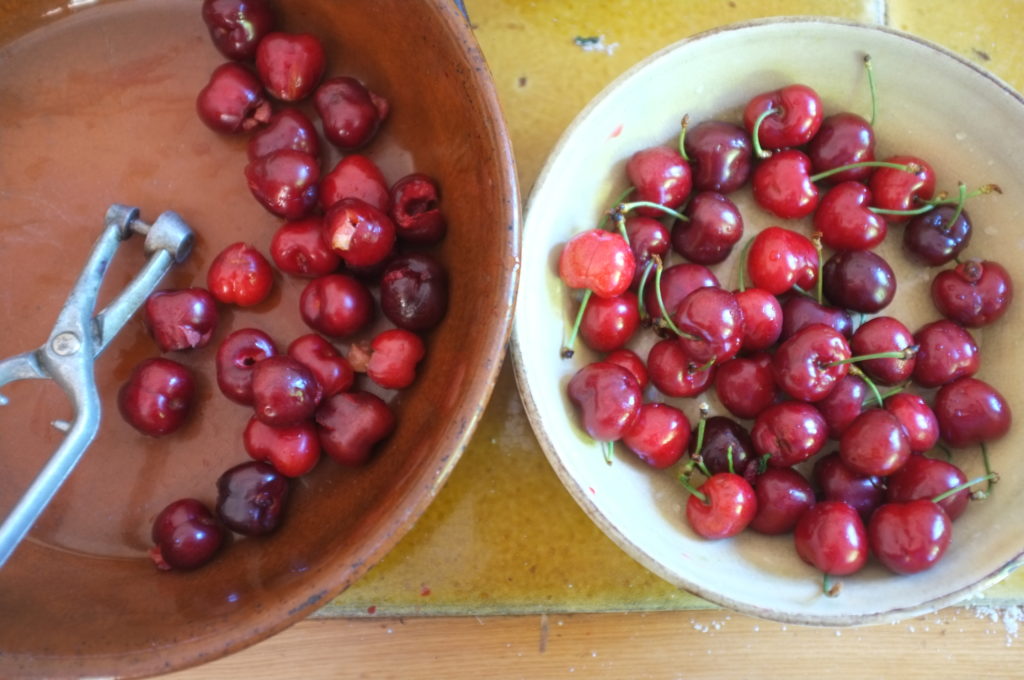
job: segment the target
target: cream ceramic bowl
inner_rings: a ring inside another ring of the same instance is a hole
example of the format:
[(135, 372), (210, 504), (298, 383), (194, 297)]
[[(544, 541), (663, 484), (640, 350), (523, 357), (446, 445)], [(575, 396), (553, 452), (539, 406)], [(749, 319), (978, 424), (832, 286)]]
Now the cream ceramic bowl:
[[(748, 531), (731, 540), (703, 541), (689, 529), (683, 513), (686, 496), (675, 471), (649, 469), (620, 444), (612, 465), (605, 464), (600, 448), (582, 430), (565, 391), (572, 374), (598, 356), (578, 343), (574, 359), (561, 359), (558, 350), (576, 309), (575, 299), (557, 277), (557, 259), (563, 243), (577, 232), (593, 227), (627, 184), (623, 166), (630, 155), (643, 147), (674, 143), (683, 113), (696, 122), (712, 117), (739, 121), (743, 104), (754, 94), (796, 82), (814, 87), (822, 96), (826, 114), (847, 110), (869, 115), (870, 101), (862, 58), (870, 53), (878, 86), (877, 157), (909, 152), (933, 163), (940, 188), (954, 191), (960, 179), (972, 187), (995, 181), (1005, 193), (973, 200), (969, 207), (975, 230), (967, 255), (999, 260), (1019, 283), (1024, 281), (1024, 136), (1024, 101), (1011, 88), (972, 63), (924, 40), (884, 28), (820, 19), (791, 18), (732, 26), (689, 38), (650, 57), (614, 82), (579, 115), (555, 148), (531, 196), (524, 230), (522, 279), (512, 345), (516, 373), (529, 417), (552, 466), (580, 506), (625, 551), (667, 581), (720, 605), (764, 618), (807, 624), (847, 625), (899, 619), (963, 600), (1004, 577), (1021, 562), (1024, 542), (1018, 519), (1024, 512), (1024, 473), (1014, 460), (1024, 435), (1019, 425), (990, 448), (993, 464), (1002, 477), (991, 499), (976, 503), (955, 523), (952, 548), (935, 568), (915, 576), (894, 576), (876, 563), (844, 580), (839, 597), (823, 597), (821, 575), (796, 556), (791, 537), (767, 537)], [(980, 376), (994, 384), (1020, 414), (1024, 396), (1019, 344), (1023, 322), (1019, 303), (997, 324), (974, 334), (984, 351)], [(898, 271), (898, 299), (886, 311), (914, 329), (938, 316), (927, 294), (933, 270), (910, 265), (900, 252), (900, 227), (895, 227), (879, 251)], [(809, 221), (780, 221), (757, 209), (746, 190), (732, 196), (744, 214), (747, 238), (773, 223), (810, 232)], [(737, 249), (729, 260), (713, 268), (724, 287), (737, 285)], [(973, 477), (983, 469), (977, 452), (957, 450), (954, 458)], [(666, 400), (681, 407), (695, 423), (696, 400)], [(643, 357), (652, 340), (633, 344)], [(649, 387), (646, 399), (665, 400)], [(711, 398), (713, 411), (725, 411)]]

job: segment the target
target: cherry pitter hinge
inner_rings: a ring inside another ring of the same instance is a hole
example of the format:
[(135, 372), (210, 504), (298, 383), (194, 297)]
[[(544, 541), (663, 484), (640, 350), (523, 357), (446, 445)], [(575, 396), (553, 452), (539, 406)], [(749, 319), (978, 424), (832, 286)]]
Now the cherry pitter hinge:
[[(68, 396), (75, 411), (71, 423), (54, 423), (67, 433), (62, 442), (0, 526), (0, 568), (4, 565), (69, 475), (97, 434), (101, 417), (101, 404), (94, 376), (94, 361), (153, 291), (171, 266), (187, 259), (194, 242), (194, 234), (181, 217), (172, 212), (164, 212), (151, 224), (140, 221), (138, 208), (115, 204), (106, 213), (104, 230), (92, 249), (86, 264), (59, 314), (50, 336), (41, 347), (0, 361), (0, 387), (17, 380), (52, 379)], [(102, 281), (119, 245), (134, 234), (145, 236), (144, 250), (148, 258), (142, 269), (120, 294), (98, 314), (95, 309)], [(0, 395), (0, 406), (8, 402)]]

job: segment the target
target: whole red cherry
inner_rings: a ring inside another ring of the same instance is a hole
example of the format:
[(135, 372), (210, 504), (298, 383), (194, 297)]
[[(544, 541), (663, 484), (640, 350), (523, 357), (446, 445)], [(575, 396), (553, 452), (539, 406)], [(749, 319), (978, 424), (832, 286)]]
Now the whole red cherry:
[(843, 463), (853, 471), (863, 475), (872, 475), (883, 477), (895, 472), (904, 464), (911, 454), (910, 444), (906, 432), (898, 419), (886, 410), (875, 408), (867, 410), (857, 417), (844, 432), (839, 441), (839, 452)]
[(674, 338), (666, 338), (656, 343), (650, 348), (647, 359), (647, 374), (652, 385), (664, 395), (674, 397), (693, 397), (705, 391), (712, 385), (717, 367), (699, 364), (690, 356), (685, 348)]
[(245, 169), (245, 177), (251, 193), (264, 208), (276, 215), (289, 220), (296, 220), (307, 216), (317, 204), (320, 177), (318, 161), (315, 157), (303, 152), (285, 148), (273, 152), (249, 162)]
[(209, 291), (202, 288), (194, 287), (189, 289), (156, 291), (148, 297), (143, 307), (143, 323), (162, 352), (179, 351), (200, 348), (208, 344), (216, 329), (219, 316), (216, 301)]
[(846, 429), (864, 410), (866, 401), (872, 394), (864, 380), (854, 375), (848, 374), (837, 382), (829, 394), (815, 404), (828, 426), (829, 438), (838, 439)]
[(750, 524), (757, 512), (757, 498), (751, 485), (742, 477), (736, 474), (725, 472), (712, 475), (687, 500), (685, 514), (692, 529), (703, 538), (712, 539), (728, 538), (741, 532)]
[(579, 329), (580, 335), (589, 348), (599, 352), (607, 352), (621, 348), (629, 341), (640, 325), (639, 309), (636, 295), (629, 290), (621, 295), (613, 298), (592, 297), (584, 310)]
[(254, 460), (267, 462), (283, 475), (290, 477), (298, 477), (310, 473), (319, 461), (320, 448), (316, 426), (312, 420), (304, 420), (294, 425), (283, 427), (272, 427), (254, 416), (250, 420), (243, 433), (243, 444), (247, 452)]
[(784, 323), (783, 309), (778, 299), (768, 291), (758, 288), (747, 288), (734, 293), (736, 300), (740, 307), (743, 319), (743, 326), (741, 348), (744, 352), (764, 350), (775, 344), (781, 336)]
[(822, 123), (823, 109), (820, 97), (812, 88), (801, 84), (793, 84), (778, 89), (762, 93), (749, 100), (744, 109), (743, 121), (747, 131), (754, 135), (754, 127), (757, 119), (767, 112), (757, 131), (757, 139), (762, 147), (774, 149), (800, 146), (810, 141), (818, 131)]
[(317, 411), (315, 418), (318, 425), (322, 450), (338, 463), (347, 466), (357, 466), (367, 462), (378, 444), (392, 433), (396, 425), (396, 418), (393, 411), (380, 397), (368, 392), (357, 390), (337, 394), (325, 400)]
[(948, 320), (939, 320), (925, 325), (915, 333), (914, 338), (918, 349), (915, 359), (913, 374), (913, 381), (924, 387), (937, 387), (959, 378), (974, 375), (980, 367), (981, 360), (978, 346), (969, 332), (960, 326)]
[(688, 128), (684, 140), (684, 148), (693, 168), (693, 187), (700, 191), (709, 191), (727, 194), (740, 188), (745, 184), (750, 174), (752, 163), (752, 145), (748, 134), (743, 128), (728, 122), (716, 120), (706, 120)]
[(842, 501), (820, 501), (805, 512), (798, 521), (794, 530), (794, 541), (797, 553), (804, 561), (829, 575), (842, 576), (857, 572), (866, 564), (869, 553), (869, 544), (866, 530), (860, 516), (854, 508)]
[(818, 254), (812, 242), (803, 234), (776, 226), (770, 226), (757, 234), (750, 246), (747, 263), (748, 275), (753, 286), (761, 288), (774, 295), (781, 295), (796, 286), (808, 291), (816, 283), (819, 259)]
[(886, 486), (884, 480), (876, 475), (865, 475), (853, 470), (843, 462), (838, 452), (833, 452), (816, 459), (813, 469), (813, 478), (819, 490), (821, 500), (844, 502), (856, 510), (865, 523), (877, 507), (885, 501)]
[(751, 430), (751, 437), (758, 456), (769, 456), (768, 464), (775, 467), (788, 467), (808, 459), (817, 453), (827, 440), (828, 427), (821, 415), (813, 405), (797, 401), (790, 401), (773, 405), (762, 411), (757, 417)]
[[(690, 166), (675, 148), (657, 146), (643, 149), (634, 153), (626, 163), (626, 174), (634, 189), (630, 197), (632, 201), (650, 202), (671, 209), (679, 208), (688, 197), (692, 188), (692, 176)], [(664, 213), (655, 208), (644, 206), (636, 209), (638, 214), (649, 217), (663, 217)]]
[(195, 380), (190, 370), (181, 364), (166, 358), (150, 358), (137, 365), (127, 381), (118, 392), (118, 406), (122, 416), (130, 425), (143, 434), (154, 437), (161, 437), (177, 430), (185, 423), (192, 409), (195, 393)]
[[(874, 160), (875, 135), (869, 122), (859, 115), (848, 112), (840, 112), (824, 117), (818, 131), (810, 141), (808, 152), (815, 174), (834, 169), (846, 165)], [(871, 175), (873, 168), (865, 166), (845, 170), (829, 177), (827, 180), (835, 184), (853, 180), (864, 181)]]
[(684, 211), (689, 221), (678, 220), (673, 227), (671, 236), (673, 248), (689, 261), (707, 265), (719, 263), (726, 259), (743, 234), (743, 218), (735, 204), (723, 194), (704, 191), (692, 196)]
[(598, 229), (593, 229), (574, 235), (565, 245), (559, 257), (558, 269), (560, 278), (569, 288), (590, 290), (599, 297), (617, 297), (627, 290), (633, 281), (635, 269), (635, 258), (629, 246), (620, 234)]
[(370, 353), (365, 369), (367, 376), (376, 384), (386, 389), (403, 389), (415, 382), (417, 365), (425, 355), (425, 346), (419, 335), (404, 329), (388, 329), (376, 335), (369, 344)]
[(273, 287), (273, 271), (266, 259), (256, 248), (246, 243), (238, 242), (228, 246), (215, 257), (207, 273), (207, 287), (212, 295), (220, 302), (245, 307), (257, 305), (266, 299)]
[(793, 530), (801, 515), (815, 503), (815, 497), (813, 489), (803, 475), (791, 468), (769, 468), (756, 477), (753, 486), (757, 500), (757, 513), (748, 526), (759, 533), (771, 535), (783, 534)]
[(354, 371), (349, 361), (326, 339), (314, 333), (310, 333), (299, 337), (292, 341), (287, 348), (287, 354), (307, 367), (311, 372), (323, 390), (324, 398), (352, 388), (354, 381)]
[(269, 251), (274, 264), (284, 273), (294, 276), (313, 278), (327, 275), (336, 271), (341, 265), (341, 259), (328, 245), (323, 238), (323, 218), (318, 215), (286, 222), (279, 227), (272, 238)]
[(854, 333), (849, 345), (854, 356), (866, 356), (879, 353), (896, 352), (906, 352), (906, 358), (882, 358), (865, 360), (858, 363), (859, 367), (877, 383), (885, 385), (894, 385), (904, 382), (910, 378), (915, 366), (914, 350), (911, 349), (915, 343), (913, 335), (903, 323), (893, 317), (878, 316), (861, 325)]
[(825, 324), (812, 324), (805, 327), (780, 344), (772, 359), (772, 367), (776, 384), (791, 397), (802, 401), (815, 402), (824, 399), (847, 374), (851, 368), (847, 362), (851, 357), (851, 350), (842, 334)]
[(165, 570), (177, 569), (182, 570), (195, 569), (207, 563), (213, 558), (224, 542), (224, 532), (211, 511), (199, 500), (192, 498), (183, 498), (168, 505), (155, 517), (151, 531), (151, 538), (154, 544), (150, 551), (150, 556), (158, 569)]
[(1001, 393), (984, 381), (971, 377), (962, 377), (942, 386), (935, 396), (934, 411), (939, 424), (941, 438), (954, 448), (971, 446), (1001, 438), (1008, 432), (1012, 421), (1011, 408)]
[(951, 540), (952, 523), (942, 507), (927, 498), (900, 503), (887, 503), (878, 508), (872, 516), (868, 526), (869, 544), (874, 555), (890, 570), (899, 574), (909, 574), (921, 572), (931, 567), (945, 554)]
[(719, 365), (715, 373), (715, 391), (722, 404), (736, 417), (745, 419), (754, 418), (763, 410), (775, 403), (777, 390), (769, 355), (762, 353), (748, 357), (736, 357)]
[(301, 100), (311, 94), (322, 78), (326, 67), (326, 55), (319, 39), (310, 34), (295, 34), (280, 32), (270, 32), (258, 44), (256, 52), (256, 67), (260, 77), (268, 92), (278, 100), (290, 102)]
[(931, 288), (932, 299), (940, 313), (947, 318), (963, 326), (974, 328), (986, 326), (1000, 319), (1008, 309), (1013, 297), (1012, 279), (1004, 266), (992, 261), (971, 260), (959, 263), (954, 269), (939, 272), (933, 280)]
[[(931, 166), (921, 158), (908, 155), (898, 155), (887, 158), (888, 162), (917, 168), (915, 170), (904, 170), (887, 167), (878, 167), (871, 175), (868, 185), (874, 199), (874, 206), (885, 210), (907, 211), (920, 207), (919, 201), (933, 198), (935, 187), (935, 174)], [(892, 222), (904, 221), (908, 216), (887, 214), (885, 218)]]
[(257, 418), (266, 424), (275, 427), (285, 427), (297, 424), (311, 417), (322, 399), (323, 391), (313, 374), (306, 366), (286, 354), (267, 358), (255, 364), (252, 371), (253, 407)]
[(251, 328), (244, 328), (233, 332), (224, 339), (218, 348), (215, 362), (217, 383), (223, 394), (233, 401), (246, 405), (251, 405), (253, 400), (252, 387), (252, 376), (254, 367), (260, 362), (277, 354), (277, 349), (271, 337), (262, 331)]
[(721, 288), (705, 287), (698, 289), (686, 296), (670, 314), (675, 326), (684, 334), (679, 337), (679, 342), (693, 359), (702, 364), (711, 361), (722, 362), (736, 355), (741, 347), (743, 330), (742, 312), (733, 294)]
[(230, 59), (237, 60), (249, 59), (255, 56), (257, 47), (264, 36), (274, 29), (274, 17), (266, 0), (204, 0), (202, 7), (202, 17), (206, 25), (213, 43), (220, 52)]
[(270, 464), (258, 461), (251, 461), (234, 466), (223, 473), (217, 480), (218, 496), (216, 506), (217, 515), (222, 523), (231, 530), (246, 536), (259, 536), (269, 534), (276, 530), (284, 519), (286, 505), (289, 494), (289, 479), (279, 472)]
[(329, 209), (339, 201), (346, 198), (357, 198), (384, 212), (391, 210), (391, 199), (385, 177), (375, 162), (367, 156), (354, 153), (342, 157), (331, 171), (322, 178), (319, 191), (321, 205), (325, 210)]
[(398, 327), (417, 332), (426, 331), (436, 327), (444, 318), (448, 305), (448, 277), (445, 268), (435, 259), (424, 253), (413, 253), (392, 259), (383, 271), (380, 281), (380, 304), (384, 315)]
[(671, 405), (660, 403), (645, 403), (640, 406), (635, 422), (623, 433), (622, 442), (644, 462), (657, 469), (664, 469), (678, 462), (685, 451), (691, 434), (691, 427), (684, 413)]
[[(912, 455), (900, 470), (886, 478), (886, 499), (890, 502), (906, 502), (922, 499), (931, 499), (966, 483), (968, 479), (962, 470), (950, 462), (921, 455)], [(944, 509), (951, 520), (957, 519), (966, 509), (970, 501), (970, 489), (965, 488), (937, 502)]]
[(639, 385), (632, 373), (618, 365), (600, 361), (588, 364), (579, 369), (569, 382), (567, 390), (570, 400), (578, 412), (584, 429), (595, 440), (605, 442), (620, 440), (637, 419), (642, 400)]
[(310, 119), (301, 111), (295, 108), (286, 108), (273, 114), (266, 125), (258, 130), (250, 137), (247, 149), (247, 158), (251, 161), (279, 150), (286, 149), (302, 152), (315, 158), (319, 157), (320, 148), (317, 131)]
[(314, 96), (314, 106), (322, 121), (324, 136), (342, 151), (351, 151), (364, 146), (372, 140), (383, 120), (389, 115), (389, 105), (387, 100), (368, 89), (364, 84), (354, 78), (341, 76), (325, 80), (316, 90)]
[(347, 337), (357, 333), (368, 325), (374, 316), (374, 300), (366, 286), (357, 279), (346, 274), (337, 273), (316, 278), (309, 282), (301, 294), (299, 303), (300, 313), (306, 324), (316, 332), (332, 337)]

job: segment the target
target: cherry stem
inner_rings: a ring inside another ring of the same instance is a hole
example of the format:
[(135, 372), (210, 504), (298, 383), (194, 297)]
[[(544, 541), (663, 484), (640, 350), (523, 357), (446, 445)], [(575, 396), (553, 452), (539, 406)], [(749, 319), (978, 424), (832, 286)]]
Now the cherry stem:
[(779, 108), (771, 107), (759, 115), (755, 120), (752, 131), (752, 140), (754, 153), (759, 158), (764, 159), (770, 157), (771, 153), (762, 147), (759, 140), (759, 132), (762, 122), (770, 115), (782, 112)]
[[(700, 460), (705, 432), (706, 425), (706, 421), (710, 408), (707, 403), (703, 402), (699, 406), (699, 415), (694, 452), (696, 457), (695, 460)], [(702, 460), (699, 464), (703, 465)]]
[(873, 399), (877, 401), (880, 408), (883, 405), (884, 399), (875, 382), (861, 369), (857, 365), (851, 366), (850, 372), (864, 381), (872, 392), (873, 394)]
[(832, 582), (831, 575), (826, 572), (823, 573), (822, 590), (824, 595), (833, 598), (838, 596), (841, 590), (841, 582), (838, 581)]
[[(876, 389), (876, 393), (862, 402), (862, 407), (868, 407), (873, 403), (877, 403), (881, 407), (884, 401), (890, 397), (905, 391), (905, 387), (899, 386), (883, 394), (877, 392), (877, 386)], [(870, 379), (864, 376), (866, 384), (867, 383), (874, 385), (873, 380), (869, 383)], [(861, 370), (861, 376), (863, 376), (863, 372)]]
[(839, 365), (871, 360), (894, 358), (905, 360), (909, 360), (915, 356), (919, 348), (916, 344), (903, 350), (898, 350), (875, 353), (857, 356), (835, 361), (824, 364), (825, 367), (831, 367)]
[(638, 298), (639, 315), (641, 320), (647, 320), (648, 316), (644, 299), (646, 286), (651, 270), (655, 265), (654, 259), (649, 259), (646, 263), (638, 285), (638, 290), (637, 294)]
[(625, 217), (617, 211), (612, 214), (612, 218), (616, 226), (619, 233), (625, 241), (627, 245), (631, 247), (630, 241), (625, 223)]
[(979, 443), (982, 455), (983, 464), (986, 472), (986, 476), (988, 479), (988, 483), (984, 491), (976, 491), (972, 493), (972, 499), (977, 500), (983, 500), (988, 498), (991, 494), (993, 486), (998, 480), (998, 475), (992, 471), (989, 457), (987, 447), (983, 441)]
[(702, 372), (708, 370), (716, 363), (717, 357), (713, 357), (704, 364), (699, 366), (693, 366), (692, 364), (688, 366), (687, 371), (689, 374), (693, 374)]
[(602, 446), (604, 458), (607, 465), (612, 465), (613, 461), (614, 447), (614, 442), (610, 441), (602, 442)]
[(945, 491), (931, 499), (932, 502), (937, 503), (950, 497), (976, 484), (987, 481), (989, 486), (985, 492), (976, 492), (972, 494), (972, 498), (979, 499), (987, 498), (991, 489), (992, 484), (998, 481), (999, 477), (996, 473), (990, 471), (985, 475), (965, 482)]
[(599, 223), (598, 228), (602, 229), (606, 228), (609, 219), (611, 218), (616, 206), (620, 206), (635, 189), (633, 186), (629, 186), (620, 194), (616, 198), (609, 210), (605, 212), (600, 223)]
[(656, 298), (658, 302), (661, 315), (661, 319), (665, 326), (678, 336), (693, 340), (700, 340), (694, 336), (683, 332), (681, 332), (670, 317), (664, 303), (661, 287), (661, 276), (663, 268), (660, 256), (654, 254), (651, 260), (656, 262), (655, 281)]
[(735, 471), (733, 457), (733, 445), (729, 443), (726, 454), (728, 469), (729, 473), (735, 474)]
[(681, 156), (686, 162), (691, 162), (685, 150), (684, 144), (688, 126), (689, 119), (689, 115), (687, 114), (683, 116), (681, 123), (681, 128), (678, 140), (678, 149)]
[(633, 201), (635, 202), (622, 203), (618, 204), (612, 211), (613, 216), (617, 213), (624, 214), (638, 207), (647, 207), (655, 209), (675, 218), (682, 221), (689, 222), (689, 218), (681, 213), (668, 207), (658, 203), (650, 201)]
[(771, 457), (771, 454), (767, 453), (761, 456), (758, 460), (758, 464), (757, 473), (758, 475), (762, 474), (766, 471), (768, 466), (768, 462)]
[(800, 294), (813, 300), (817, 297), (812, 293), (806, 290), (795, 284), (792, 286), (792, 290), (793, 290)]
[(817, 272), (816, 291), (817, 301), (819, 305), (823, 305), (823, 257), (822, 236), (820, 232), (815, 232), (812, 236), (812, 243), (816, 251), (818, 260)]
[(943, 227), (943, 231), (948, 233), (949, 231), (962, 214), (964, 205), (967, 197), (967, 186), (961, 181), (958, 185), (958, 202), (955, 210)]
[(877, 90), (874, 78), (871, 56), (865, 53), (863, 61), (868, 83), (871, 101), (871, 114), (869, 123), (872, 127), (875, 125), (877, 113)]
[(899, 170), (916, 174), (922, 170), (920, 166), (913, 163), (903, 164), (886, 161), (863, 161), (835, 167), (810, 176), (809, 180), (813, 183), (844, 171), (864, 167), (881, 167)]
[(743, 247), (740, 256), (738, 278), (738, 288), (740, 292), (746, 291), (746, 272), (749, 253), (753, 240), (752, 236)]
[(574, 346), (581, 324), (582, 318), (589, 300), (592, 294), (591, 290), (587, 288), (584, 293), (568, 340), (561, 349), (561, 357), (566, 359), (571, 358), (574, 354)]
[[(940, 205), (955, 205), (961, 202), (959, 196), (955, 199), (949, 198), (947, 194), (943, 192), (932, 199), (918, 199), (922, 205), (916, 208), (908, 209), (890, 209), (874, 207), (869, 207), (869, 210), (877, 214), (886, 214), (908, 216), (913, 216), (923, 214)], [(966, 194), (963, 200), (993, 193), (1002, 194), (1001, 186), (990, 183)]]
[(685, 474), (681, 474), (678, 478), (688, 493), (698, 498), (704, 505), (710, 505), (710, 502), (707, 496), (692, 485), (689, 479)]

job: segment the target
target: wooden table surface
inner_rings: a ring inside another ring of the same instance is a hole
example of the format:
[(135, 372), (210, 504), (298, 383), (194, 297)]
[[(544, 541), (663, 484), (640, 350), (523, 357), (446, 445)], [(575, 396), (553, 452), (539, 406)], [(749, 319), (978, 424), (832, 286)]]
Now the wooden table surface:
[[(252, 680), (291, 678), (765, 678), (1024, 678), (1024, 640), (1018, 639), (1018, 624), (1024, 617), (1021, 573), (988, 593), (984, 601), (896, 623), (857, 628), (810, 628), (767, 622), (703, 605), (645, 572), (597, 532), (580, 513), (556, 520), (544, 536), (579, 536), (579, 550), (550, 557), (548, 543), (503, 528), (487, 547), (487, 560), (444, 549), (460, 521), (459, 498), (470, 497), (479, 506), (486, 491), (471, 491), (494, 465), (481, 459), (511, 445), (525, 469), (515, 491), (558, 495), (558, 483), (529, 434), (507, 432), (510, 422), (522, 426), (522, 414), (504, 417), (518, 406), (507, 365), (488, 418), (450, 481), (421, 522), (374, 571), (317, 615), (235, 655), (165, 677), (182, 680), (246, 677)], [(579, 109), (618, 74), (647, 55), (692, 33), (743, 19), (782, 14), (823, 14), (885, 24), (921, 35), (984, 65), (1020, 90), (1024, 89), (1024, 49), (1015, 34), (1024, 17), (1024, 2), (935, 3), (924, 0), (794, 0), (590, 1), (466, 0), (467, 9), (498, 86), (517, 157), (524, 200), (554, 142)], [(495, 574), (511, 561), (532, 566), (510, 589)], [(602, 49), (585, 51), (573, 41), (577, 36), (600, 36)], [(644, 611), (614, 612), (632, 600)], [(576, 583), (590, 588), (589, 593), (565, 593)], [(491, 507), (483, 517), (505, 516), (500, 507)], [(562, 613), (593, 607), (595, 613)]]

